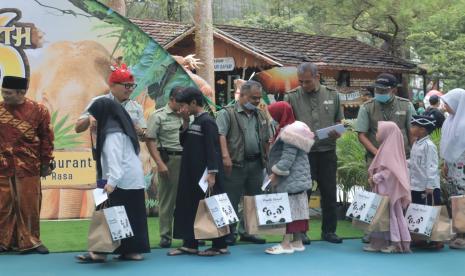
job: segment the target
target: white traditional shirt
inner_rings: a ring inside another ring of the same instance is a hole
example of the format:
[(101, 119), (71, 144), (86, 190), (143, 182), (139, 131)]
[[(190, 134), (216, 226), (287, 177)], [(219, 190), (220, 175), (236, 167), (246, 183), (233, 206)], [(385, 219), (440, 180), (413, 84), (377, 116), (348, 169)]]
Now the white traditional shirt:
[(114, 187), (115, 187), (127, 190), (136, 189), (145, 189), (144, 174), (142, 164), (136, 153), (129, 137), (125, 134), (121, 132), (116, 132), (114, 133), (107, 134), (103, 147), (101, 158), (102, 170), (102, 178), (107, 180), (107, 183)]
[[(121, 104), (124, 108), (129, 114), (134, 124), (142, 129), (147, 128), (147, 124), (145, 118), (144, 119), (144, 114), (142, 106), (137, 102), (133, 100), (129, 99), (121, 103)], [(86, 118), (90, 115), (88, 111), (90, 107), (94, 102), (96, 100), (103, 97), (109, 98), (113, 100), (115, 100), (115, 99), (114, 95), (110, 92), (109, 93), (104, 95), (98, 96), (92, 99), (91, 101), (79, 118), (79, 119)]]
[(411, 186), (411, 191), (424, 191), (427, 189), (431, 189), (440, 188), (440, 175), (438, 169), (439, 164), (438, 161), (438, 154), (436, 146), (431, 140), (429, 135), (421, 139), (420, 139), (413, 144), (411, 151), (409, 163)]

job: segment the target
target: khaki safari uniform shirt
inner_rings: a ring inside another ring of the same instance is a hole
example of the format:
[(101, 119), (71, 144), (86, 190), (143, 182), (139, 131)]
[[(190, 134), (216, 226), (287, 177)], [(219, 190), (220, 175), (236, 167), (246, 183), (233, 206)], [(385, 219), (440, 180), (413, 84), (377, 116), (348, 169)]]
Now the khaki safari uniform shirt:
[[(335, 124), (343, 119), (343, 112), (341, 106), (338, 92), (335, 90), (322, 85), (320, 85), (315, 91), (310, 93), (304, 92), (300, 86), (295, 89), (290, 91), (285, 95), (284, 100), (288, 102), (292, 107), (296, 120), (306, 123), (313, 132), (316, 132), (316, 130), (335, 125)], [(336, 140), (331, 138), (320, 140), (315, 135), (315, 143), (310, 152), (323, 152), (335, 150), (336, 146)]]
[(176, 113), (167, 105), (153, 112), (150, 116), (148, 120), (148, 126), (146, 134), (147, 138), (155, 139), (158, 147), (162, 147), (169, 151), (182, 151), (182, 149), (179, 138), (179, 130), (182, 125), (182, 118)]

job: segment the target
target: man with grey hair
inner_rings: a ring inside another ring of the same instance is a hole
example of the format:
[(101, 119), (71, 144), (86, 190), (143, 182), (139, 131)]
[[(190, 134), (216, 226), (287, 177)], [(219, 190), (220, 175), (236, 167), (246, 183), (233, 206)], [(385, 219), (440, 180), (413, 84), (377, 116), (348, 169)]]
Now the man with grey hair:
[[(325, 86), (320, 83), (320, 76), (316, 65), (312, 63), (306, 62), (298, 66), (298, 77), (300, 86), (286, 94), (284, 100), (290, 103), (293, 109), (296, 120), (304, 122), (314, 131), (334, 125), (340, 122), (343, 118), (343, 114), (340, 103), (338, 92)], [(330, 133), (328, 138), (320, 140), (316, 137), (315, 142), (309, 154), (312, 180), (316, 181), (321, 195), (322, 221), (322, 232), (321, 236), (323, 240), (333, 243), (340, 243), (343, 241), (336, 235), (337, 219), (336, 207), (337, 199), (336, 177), (337, 167), (336, 141), (341, 135), (334, 131)], [(304, 238), (304, 243), (309, 244), (308, 238)]]
[[(223, 162), (225, 170), (225, 179), (224, 188), (237, 214), (240, 200), (243, 195), (253, 196), (261, 193), (261, 187), (264, 177), (263, 170), (266, 165), (266, 160), (270, 137), (269, 130), (269, 122), (265, 113), (258, 108), (262, 95), (262, 87), (260, 83), (251, 80), (244, 83), (241, 88), (239, 100), (235, 103), (227, 106), (222, 110), (218, 112), (217, 123), (219, 130)], [(241, 241), (247, 241), (260, 244), (266, 241), (253, 235), (249, 235), (244, 232), (242, 217), (238, 231)], [(236, 240), (236, 225), (231, 225), (231, 234), (227, 237), (226, 241), (228, 245), (234, 245)]]

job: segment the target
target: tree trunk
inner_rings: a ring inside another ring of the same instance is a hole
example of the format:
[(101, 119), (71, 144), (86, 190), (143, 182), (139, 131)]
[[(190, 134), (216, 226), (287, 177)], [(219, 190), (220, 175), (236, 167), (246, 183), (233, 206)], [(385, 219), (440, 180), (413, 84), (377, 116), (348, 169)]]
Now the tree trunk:
[[(212, 0), (196, 0), (195, 7), (195, 14), (194, 18), (195, 24), (195, 38), (196, 56), (205, 64), (197, 70), (197, 74), (206, 81), (212, 88), (215, 92), (214, 84), (215, 86), (214, 69), (214, 53), (213, 34), (212, 11)], [(215, 94), (213, 92), (212, 101), (215, 102)]]
[(167, 0), (167, 16), (168, 20), (175, 20), (175, 0)]

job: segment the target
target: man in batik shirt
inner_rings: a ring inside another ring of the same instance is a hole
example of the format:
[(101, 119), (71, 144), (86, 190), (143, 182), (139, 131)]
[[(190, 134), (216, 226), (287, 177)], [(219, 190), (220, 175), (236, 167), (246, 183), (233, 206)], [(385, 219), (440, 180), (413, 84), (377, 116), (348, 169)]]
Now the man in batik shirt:
[(41, 243), (39, 226), (41, 199), (41, 186), (40, 177), (49, 175), (52, 169), (53, 159), (52, 153), (54, 136), (50, 126), (50, 115), (46, 107), (25, 97), (28, 84), (28, 79), (10, 76), (5, 76), (2, 83), (1, 94), (4, 100), (0, 102), (0, 252), (17, 251), (24, 253), (33, 253), (48, 254), (48, 249)]

